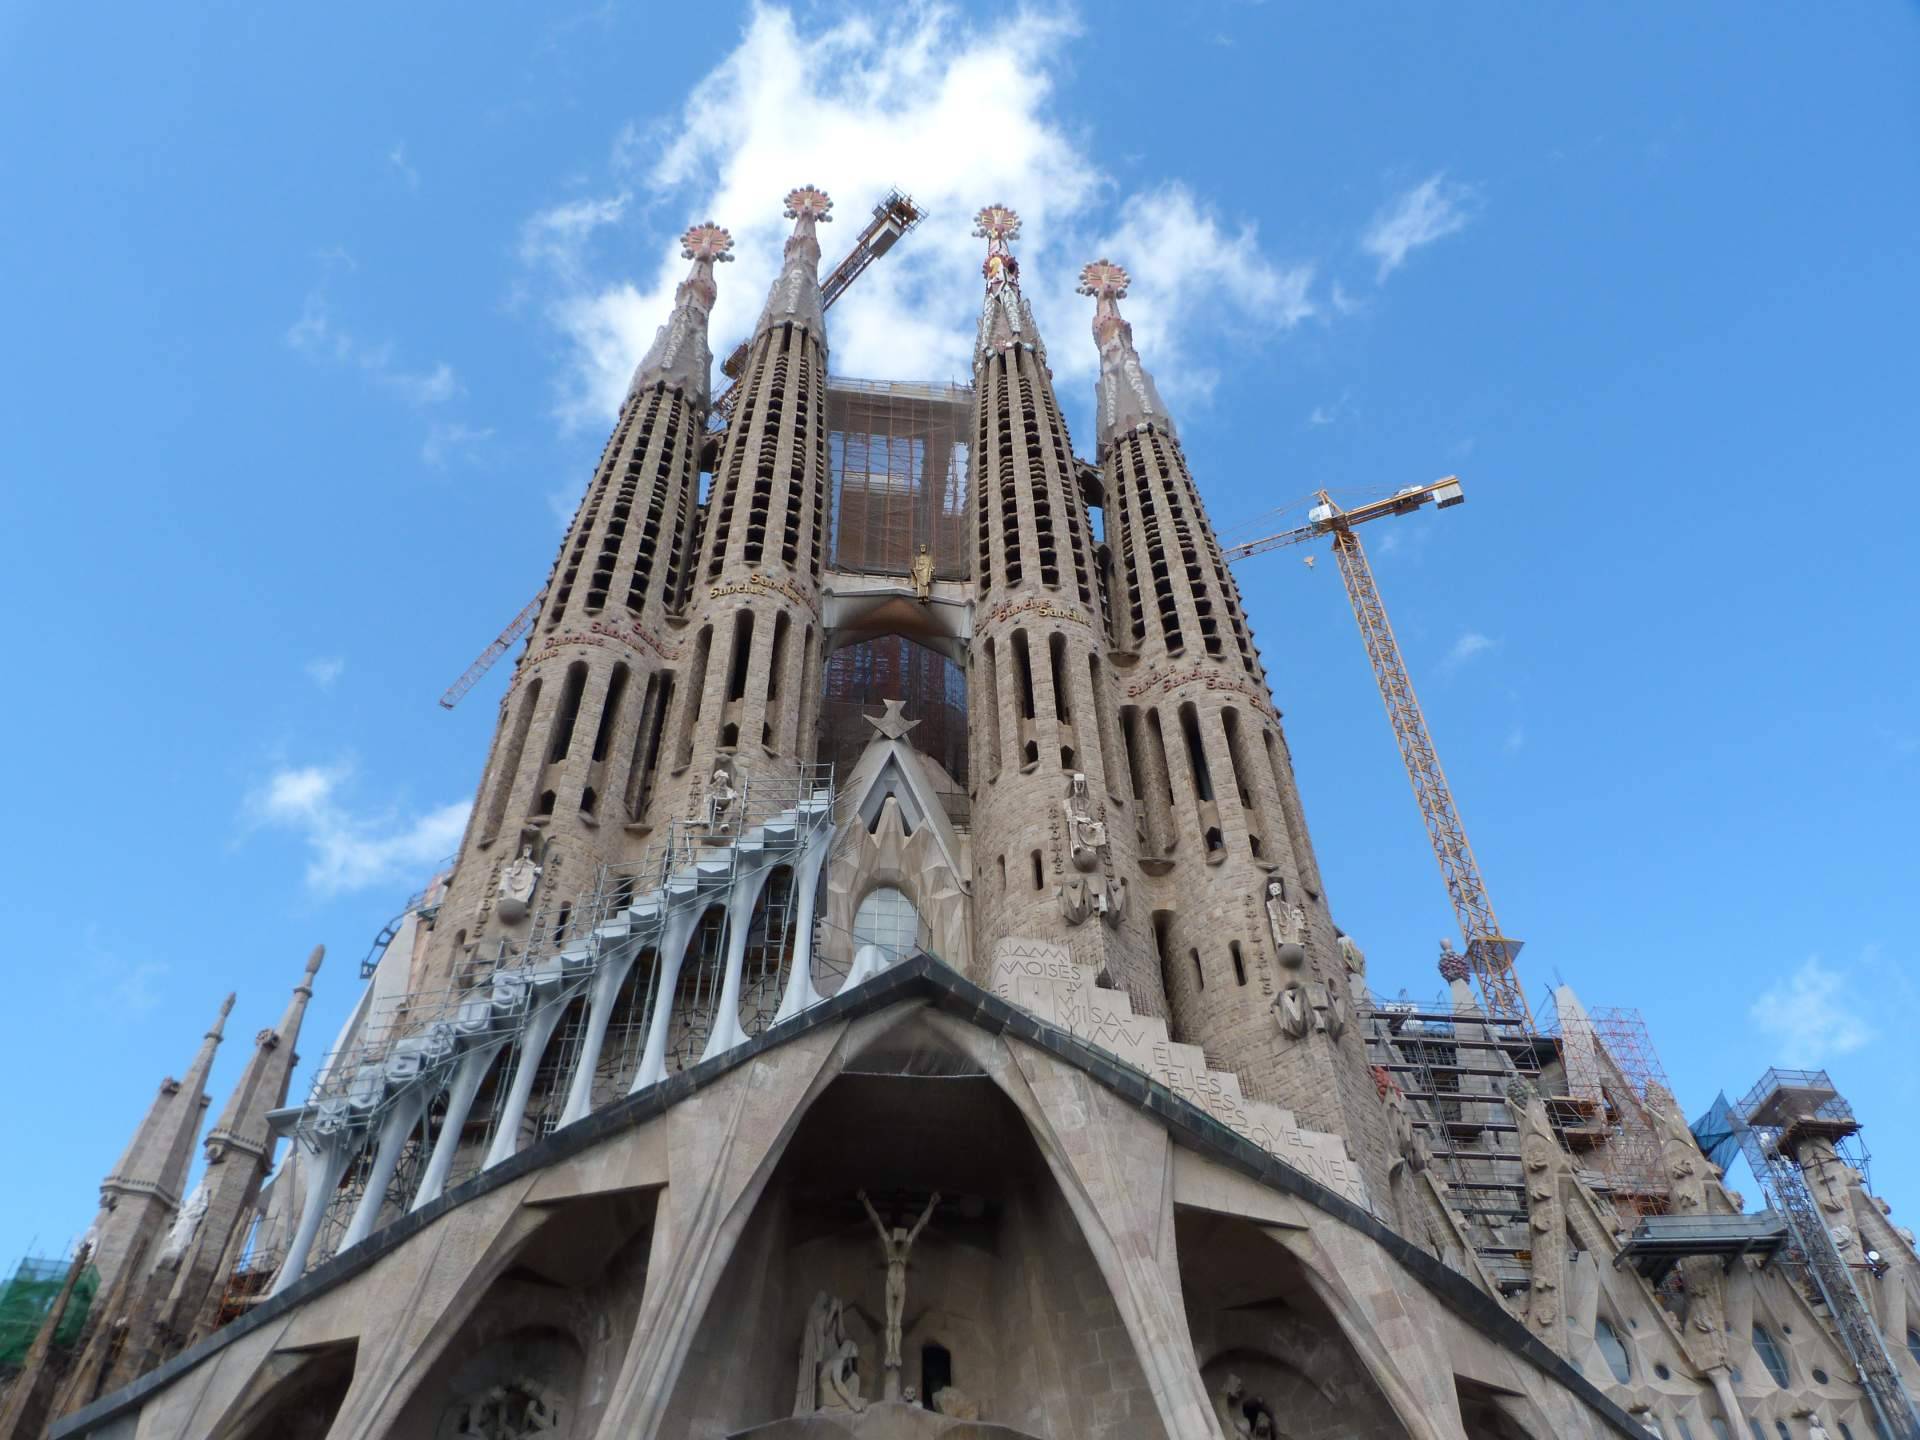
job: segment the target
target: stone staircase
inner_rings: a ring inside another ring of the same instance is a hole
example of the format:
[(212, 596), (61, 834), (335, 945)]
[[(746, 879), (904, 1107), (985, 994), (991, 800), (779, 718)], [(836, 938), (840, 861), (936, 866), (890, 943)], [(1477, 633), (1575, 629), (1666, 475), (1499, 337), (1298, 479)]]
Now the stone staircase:
[(1128, 994), (1096, 985), (1094, 968), (1076, 963), (1067, 947), (1039, 940), (1008, 938), (996, 944), (990, 984), (994, 994), (1100, 1048), (1169, 1089), (1274, 1156), (1367, 1210), (1372, 1208), (1358, 1164), (1351, 1157), (1341, 1136), (1301, 1128), (1291, 1112), (1270, 1103), (1244, 1098), (1237, 1074), (1210, 1069), (1200, 1047), (1171, 1040), (1165, 1020), (1134, 1014)]

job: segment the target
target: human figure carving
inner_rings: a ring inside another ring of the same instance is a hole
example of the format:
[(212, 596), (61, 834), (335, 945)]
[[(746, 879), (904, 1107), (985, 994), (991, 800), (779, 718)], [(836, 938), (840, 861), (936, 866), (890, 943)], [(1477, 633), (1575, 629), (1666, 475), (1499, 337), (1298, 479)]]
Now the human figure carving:
[(1076, 771), (1071, 776), (1069, 794), (1061, 803), (1066, 822), (1069, 853), (1073, 864), (1082, 871), (1092, 871), (1109, 845), (1105, 823), (1089, 814), (1090, 801), (1085, 773)]
[(940, 1192), (935, 1191), (911, 1231), (901, 1227), (890, 1228), (883, 1223), (863, 1188), (858, 1196), (879, 1236), (885, 1257), (886, 1270), (885, 1295), (886, 1300), (884, 1368), (896, 1370), (901, 1367), (902, 1323), (909, 1251), (930, 1220), (941, 1198)]
[(716, 832), (724, 831), (729, 827), (732, 807), (738, 797), (736, 792), (731, 786), (731, 776), (725, 766), (720, 766), (714, 771), (708, 795), (708, 821), (710, 829)]
[(912, 564), (911, 575), (917, 600), (924, 605), (930, 602), (932, 585), (935, 574), (935, 563), (927, 546), (923, 541)]
[(532, 843), (524, 843), (520, 855), (502, 868), (497, 884), (495, 912), (504, 922), (513, 923), (525, 918), (543, 868), (532, 859)]
[(1303, 960), (1306, 929), (1306, 913), (1299, 904), (1288, 905), (1284, 880), (1273, 875), (1267, 880), (1265, 904), (1270, 932), (1283, 967), (1289, 965), (1289, 959)]
[(1251, 1435), (1251, 1426), (1245, 1414), (1246, 1397), (1245, 1384), (1239, 1375), (1230, 1373), (1226, 1377), (1221, 1391), (1215, 1398), (1216, 1416), (1220, 1423), (1222, 1433), (1226, 1440), (1238, 1440)]

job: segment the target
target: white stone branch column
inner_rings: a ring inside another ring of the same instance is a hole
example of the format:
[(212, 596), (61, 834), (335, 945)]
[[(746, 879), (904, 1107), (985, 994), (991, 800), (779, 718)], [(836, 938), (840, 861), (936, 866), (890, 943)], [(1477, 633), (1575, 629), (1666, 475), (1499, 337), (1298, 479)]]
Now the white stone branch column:
[(405, 1146), (425, 1109), (427, 1086), (415, 1085), (408, 1094), (398, 1098), (385, 1115), (366, 1187), (341, 1242), (342, 1251), (364, 1240), (372, 1231), (382, 1208), (386, 1194)]
[(328, 1137), (305, 1195), (303, 1208), (295, 1234), (269, 1294), (276, 1295), (298, 1280), (305, 1272), (313, 1244), (329, 1203), (337, 1191), (348, 1165), (359, 1149), (362, 1133), (356, 1130), (341, 1130)]
[(695, 898), (670, 912), (660, 946), (656, 966), (656, 992), (645, 1049), (629, 1093), (637, 1093), (666, 1077), (665, 1058), (668, 1026), (678, 977), (688, 944), (707, 906)]
[(595, 1073), (615, 1005), (624, 982), (643, 946), (629, 941), (622, 945), (623, 957), (603, 964), (595, 977), (590, 995), (586, 1029), (571, 1081), (567, 1101), (558, 1123), (561, 1128), (590, 1114)]
[(745, 953), (748, 945), (754, 912), (775, 868), (773, 861), (763, 858), (763, 864), (745, 873), (736, 870), (733, 890), (728, 900), (728, 940), (724, 982), (712, 1028), (701, 1058), (703, 1062), (746, 1042), (748, 1038), (738, 1019)]
[(415, 1211), (443, 1195), (467, 1118), (480, 1086), (498, 1051), (496, 1046), (482, 1046), (468, 1051), (461, 1057), (447, 1090), (448, 1102), (440, 1132), (410, 1208)]
[(818, 891), (824, 870), (833, 850), (839, 829), (830, 823), (823, 823), (810, 837), (796, 875), (797, 889), (793, 911), (794, 923), (800, 927), (795, 946), (791, 970), (775, 1023), (785, 1021), (820, 1002), (822, 998), (813, 985), (811, 971)]
[(519, 1130), (525, 1115), (535, 1077), (548, 1042), (564, 1011), (569, 997), (564, 991), (535, 1004), (522, 1031), (519, 1052), (515, 1060), (512, 1080), (499, 1123), (483, 1166), (489, 1168), (511, 1157), (519, 1149)]

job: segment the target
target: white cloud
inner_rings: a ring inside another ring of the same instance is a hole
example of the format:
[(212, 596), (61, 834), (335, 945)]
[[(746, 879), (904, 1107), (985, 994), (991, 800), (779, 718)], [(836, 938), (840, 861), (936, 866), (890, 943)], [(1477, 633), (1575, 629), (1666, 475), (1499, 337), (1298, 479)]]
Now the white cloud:
[(709, 217), (733, 230), (737, 262), (721, 269), (711, 337), (720, 357), (752, 329), (791, 225), (781, 217), (781, 197), (797, 183), (817, 183), (837, 199), (836, 221), (821, 228), (824, 267), (844, 254), (872, 206), (897, 182), (914, 196), (928, 218), (836, 304), (830, 324), (833, 370), (847, 376), (966, 379), (981, 296), (982, 243), (970, 234), (980, 206), (1003, 201), (1021, 212), (1024, 232), (1014, 245), (1061, 384), (1090, 385), (1097, 358), (1090, 338), (1091, 302), (1072, 293), (1080, 266), (1104, 252), (1133, 271), (1136, 286), (1126, 310), (1164, 389), (1206, 389), (1209, 377), (1187, 366), (1206, 331), (1282, 331), (1311, 314), (1312, 266), (1269, 260), (1250, 227), (1221, 219), (1185, 187), (1165, 183), (1124, 196), (1091, 157), (1089, 140), (1051, 112), (1056, 67), (1066, 64), (1076, 24), (1065, 14), (1022, 9), (992, 23), (974, 23), (948, 7), (918, 5), (804, 28), (783, 8), (755, 8), (736, 47), (694, 85), (678, 116), (626, 127), (614, 140), (612, 173), (598, 198), (578, 198), (536, 214), (522, 233), (521, 255), (545, 281), (545, 313), (571, 346), (556, 410), (566, 425), (601, 424), (616, 411), (634, 367), (665, 317), (686, 264), (664, 236), (630, 279), (592, 272), (589, 251), (601, 227), (646, 222), (653, 233)]
[(422, 462), (437, 468), (443, 468), (450, 459), (457, 458), (470, 460), (476, 457), (495, 433), (492, 427), (473, 427), (461, 422), (449, 421), (432, 423), (420, 451)]
[(1336, 418), (1333, 412), (1326, 406), (1316, 405), (1309, 414), (1307, 422), (1310, 426), (1319, 427), (1333, 424)]
[(280, 768), (249, 798), (248, 809), (253, 823), (289, 830), (303, 837), (312, 853), (304, 878), (311, 889), (329, 895), (381, 885), (417, 882), (459, 845), (471, 802), (460, 802), (410, 816), (393, 809), (358, 814), (342, 800), (342, 791), (351, 777), (351, 766)]
[(307, 662), (303, 668), (309, 679), (323, 691), (330, 690), (340, 677), (346, 667), (346, 661), (340, 657), (318, 657)]
[(560, 204), (535, 214), (523, 224), (518, 255), (525, 264), (550, 267), (569, 282), (580, 279), (586, 249), (596, 230), (617, 223), (625, 213), (629, 197), (623, 193), (603, 198), (588, 198)]
[(463, 388), (450, 364), (438, 361), (430, 371), (409, 371), (394, 365), (392, 342), (364, 343), (338, 324), (324, 295), (317, 290), (306, 295), (301, 314), (284, 335), (289, 348), (315, 359), (358, 368), (378, 384), (397, 393), (413, 408), (429, 408), (447, 403), (463, 393)]
[(1497, 646), (1496, 640), (1478, 632), (1468, 631), (1462, 633), (1456, 640), (1446, 656), (1444, 663), (1448, 668), (1458, 668)]
[(1781, 1065), (1813, 1067), (1862, 1048), (1872, 1040), (1874, 1032), (1863, 1017), (1865, 1011), (1857, 996), (1851, 994), (1846, 975), (1824, 964), (1819, 956), (1810, 956), (1796, 971), (1767, 988), (1753, 1001), (1748, 1014), (1753, 1023), (1774, 1042), (1773, 1060)]
[(1446, 182), (1444, 172), (1438, 172), (1407, 191), (1374, 218), (1361, 236), (1361, 248), (1379, 261), (1377, 279), (1383, 281), (1405, 261), (1410, 252), (1462, 230), (1470, 221), (1477, 196), (1470, 187)]
[(405, 142), (397, 142), (387, 156), (390, 165), (397, 171), (409, 190), (418, 190), (420, 182), (419, 172), (407, 161)]
[(1504, 749), (1509, 752), (1517, 752), (1526, 746), (1528, 736), (1524, 726), (1516, 724), (1509, 731), (1504, 742)]

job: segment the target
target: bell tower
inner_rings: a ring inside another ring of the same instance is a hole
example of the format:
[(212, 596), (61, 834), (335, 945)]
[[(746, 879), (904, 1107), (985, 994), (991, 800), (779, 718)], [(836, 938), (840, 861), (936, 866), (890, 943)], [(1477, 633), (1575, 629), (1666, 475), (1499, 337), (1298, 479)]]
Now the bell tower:
[[(1118, 308), (1130, 285), (1127, 271), (1104, 258), (1083, 268), (1079, 290), (1096, 301), (1092, 332), (1099, 351), (1098, 453), (1110, 524), (1113, 657), (1119, 680), (1119, 728), (1128, 764), (1141, 868), (1148, 876), (1151, 934), (1175, 1038), (1202, 1046), (1212, 1064), (1238, 1073), (1246, 1095), (1291, 1108), (1306, 1127), (1344, 1134), (1363, 1163), (1380, 1155), (1382, 1114), (1353, 1012), (1347, 974), (1300, 808), (1286, 742), (1237, 589), (1213, 532), (1172, 418)], [(1383, 1165), (1373, 1165), (1368, 1179), (1384, 1182)]]
[(665, 727), (689, 658), (676, 630), (692, 578), (688, 570), (697, 506), (700, 453), (709, 401), (708, 319), (716, 297), (714, 267), (732, 258), (730, 232), (707, 221), (682, 236), (682, 255), (692, 263), (669, 316), (637, 368), (613, 432), (553, 565), (539, 616), (502, 705), (495, 737), (426, 965), (413, 988), (440, 985), (483, 940), (524, 947), (536, 922), (564, 928), (566, 915), (593, 886), (600, 864), (636, 848), (656, 821)]
[(974, 422), (971, 485), (975, 515), (975, 614), (969, 681), (976, 886), (983, 964), (990, 964), (1000, 939), (1043, 939), (1062, 944), (1127, 992), (1139, 1014), (1165, 1015), (1165, 1004), (1140, 911), (1136, 845), (1115, 714), (1090, 517), (1077, 464), (1011, 243), (1020, 231), (1019, 216), (1002, 204), (978, 212), (975, 234), (986, 241), (985, 291), (974, 359)]

